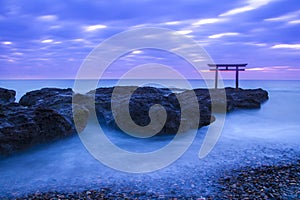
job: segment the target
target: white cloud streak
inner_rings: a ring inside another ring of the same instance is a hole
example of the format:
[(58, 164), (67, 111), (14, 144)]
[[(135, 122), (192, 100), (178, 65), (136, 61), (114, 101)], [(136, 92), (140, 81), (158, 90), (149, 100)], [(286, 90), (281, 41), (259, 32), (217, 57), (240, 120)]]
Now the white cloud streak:
[(54, 41), (51, 39), (44, 39), (46, 40), (42, 40), (41, 43), (52, 43)]
[(300, 20), (293, 20), (288, 22), (290, 24), (299, 24), (300, 22)]
[(300, 49), (300, 44), (276, 44), (278, 45), (274, 45), (270, 48), (275, 49)]
[(247, 71), (261, 71), (265, 72), (272, 71), (278, 71), (289, 70), (292, 68), (289, 66), (267, 66), (265, 67), (260, 67), (248, 68)]
[(141, 54), (143, 52), (140, 50), (136, 50), (132, 51), (132, 54)]
[(107, 28), (107, 26), (105, 25), (99, 24), (95, 24), (97, 25), (85, 26), (84, 29), (85, 31), (90, 32), (97, 31), (95, 30)]
[(55, 15), (45, 15), (37, 17), (38, 20), (43, 21), (55, 21), (59, 18)]
[(192, 30), (179, 30), (181, 31), (176, 31), (176, 33), (184, 35), (186, 35), (193, 32)]
[(246, 12), (257, 9), (263, 6), (268, 4), (275, 0), (247, 0), (246, 2), (247, 4), (245, 6), (233, 9), (230, 10), (226, 12), (219, 15), (221, 17), (230, 16)]
[(5, 41), (3, 42), (2, 43), (2, 44), (7, 45), (11, 45), (13, 43), (9, 41)]
[(178, 21), (172, 21), (163, 23), (165, 25), (178, 25), (182, 22)]
[(236, 32), (225, 32), (227, 33), (223, 33), (211, 35), (210, 34), (209, 38), (214, 39), (216, 39), (227, 36), (236, 36), (240, 34)]
[(286, 15), (280, 15), (282, 16), (271, 18), (266, 19), (263, 21), (272, 22), (285, 22), (289, 24), (290, 25), (299, 24), (300, 22), (300, 10), (293, 12), (285, 14)]
[(210, 24), (217, 23), (217, 22), (224, 21), (224, 19), (216, 18), (209, 18), (205, 19), (202, 19), (192, 24), (194, 26), (198, 26), (206, 24)]

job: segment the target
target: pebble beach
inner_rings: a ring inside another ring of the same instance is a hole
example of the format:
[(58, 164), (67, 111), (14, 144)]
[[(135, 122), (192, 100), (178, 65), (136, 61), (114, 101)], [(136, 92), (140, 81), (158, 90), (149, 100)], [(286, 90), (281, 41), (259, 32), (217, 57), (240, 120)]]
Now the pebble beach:
[(115, 191), (109, 188), (100, 188), (97, 190), (87, 190), (80, 192), (65, 193), (63, 192), (48, 192), (42, 193), (38, 192), (21, 198), (15, 198), (18, 200), (28, 199), (35, 200), (41, 200), (43, 199), (50, 200), (58, 199), (56, 200), (71, 199), (174, 199), (195, 199), (199, 200), (212, 199), (270, 199), (300, 199), (300, 160), (295, 162), (271, 166), (264, 166), (257, 168), (252, 168), (248, 167), (240, 170), (229, 172), (227, 176), (219, 178), (219, 185), (215, 188), (216, 194), (209, 196), (185, 196), (167, 195), (152, 193), (145, 191), (134, 190), (128, 192), (119, 190)]

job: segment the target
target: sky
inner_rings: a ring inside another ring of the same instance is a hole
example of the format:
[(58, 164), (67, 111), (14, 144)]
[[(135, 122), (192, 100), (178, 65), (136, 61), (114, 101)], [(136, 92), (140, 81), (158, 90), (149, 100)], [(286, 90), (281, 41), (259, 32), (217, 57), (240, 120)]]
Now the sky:
[[(248, 63), (246, 71), (239, 74), (242, 79), (257, 79), (266, 80), (270, 79), (291, 80), (300, 79), (300, 0), (294, 0), (141, 0), (23, 0), (0, 0), (0, 79), (74, 79), (83, 61), (96, 46), (110, 37), (123, 31), (146, 27), (155, 27), (171, 29), (194, 40), (206, 50), (215, 63)], [(185, 61), (167, 52), (156, 51), (152, 49), (140, 49), (123, 56), (111, 66), (110, 70), (107, 74), (107, 78), (115, 78), (138, 64), (153, 63), (161, 63), (178, 69), (189, 70)], [(234, 78), (234, 74), (228, 72), (223, 73), (225, 78)], [(194, 78), (191, 71), (186, 78)]]

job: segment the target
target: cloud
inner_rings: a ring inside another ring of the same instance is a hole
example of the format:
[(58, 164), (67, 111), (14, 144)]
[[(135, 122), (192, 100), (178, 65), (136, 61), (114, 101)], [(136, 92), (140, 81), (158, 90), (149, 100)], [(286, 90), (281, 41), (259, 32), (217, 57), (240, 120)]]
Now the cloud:
[(221, 38), (227, 36), (236, 36), (240, 34), (236, 32), (225, 32), (227, 33), (223, 33), (211, 35), (210, 34), (209, 38), (214, 39)]
[(3, 42), (2, 43), (2, 44), (7, 45), (11, 45), (13, 43), (10, 41), (5, 41)]
[(55, 15), (45, 15), (37, 17), (38, 20), (43, 21), (55, 21), (59, 18)]
[(134, 50), (133, 52), (132, 50), (132, 54), (140, 54), (144, 51), (138, 50)]
[(186, 35), (193, 32), (193, 30), (179, 30), (181, 31), (176, 31), (176, 33), (184, 35)]
[(294, 19), (299, 19), (300, 14), (300, 10), (292, 12), (276, 17), (270, 18), (265, 19), (265, 21), (288, 21)]
[(20, 52), (15, 52), (11, 54), (18, 56), (22, 56), (24, 54)]
[(74, 42), (80, 42), (85, 43), (89, 42), (85, 39), (83, 38), (78, 38), (70, 40)]
[(54, 41), (51, 39), (44, 39), (46, 40), (42, 40), (41, 43), (52, 43)]
[(205, 19), (202, 19), (196, 22), (192, 23), (193, 26), (198, 26), (206, 24), (212, 24), (223, 21), (226, 21), (226, 19), (214, 18), (209, 18)]
[(267, 69), (263, 67), (256, 67), (254, 68), (248, 68), (247, 71), (264, 71)]
[(96, 24), (96, 25), (85, 26), (84, 29), (85, 31), (90, 32), (97, 31), (95, 30), (107, 28), (107, 26), (105, 25), (100, 24)]
[(268, 45), (265, 43), (249, 42), (242, 43), (245, 45), (251, 45), (259, 47), (264, 47)]
[(291, 68), (286, 70), (291, 71), (300, 72), (300, 68)]
[(257, 71), (268, 72), (272, 71), (272, 72), (276, 71), (280, 72), (279, 71), (281, 72), (287, 70), (294, 69), (290, 67), (292, 66), (267, 66), (263, 67), (257, 67), (245, 69), (248, 71)]
[(223, 17), (230, 16), (246, 12), (254, 10), (266, 5), (270, 3), (275, 0), (247, 0), (246, 3), (247, 5), (237, 8), (232, 9), (221, 14), (218, 16)]
[(182, 22), (178, 21), (172, 21), (163, 23), (165, 25), (178, 25)]
[(300, 20), (291, 20), (293, 21), (289, 21), (288, 24), (299, 24), (300, 22)]
[(300, 49), (300, 44), (276, 44), (278, 45), (274, 45), (270, 48), (275, 49), (298, 49), (296, 50)]
[(289, 25), (295, 25), (300, 23), (300, 19), (299, 21), (300, 15), (300, 10), (292, 12), (276, 17), (270, 18), (268, 18), (263, 21), (270, 22), (283, 22)]
[[(92, 1), (70, 0), (66, 1), (54, 0), (45, 0), (41, 2), (33, 0), (25, 1), (6, 1), (0, 5), (0, 28), (1, 32), (0, 51), (0, 64), (3, 68), (2, 77), (15, 74), (30, 76), (22, 66), (30, 66), (36, 76), (42, 74), (46, 77), (51, 75), (55, 77), (55, 73), (59, 70), (65, 69), (64, 73), (68, 73), (64, 66), (70, 66), (75, 74), (82, 61), (96, 45), (115, 34), (128, 29), (142, 27), (152, 27), (171, 28), (178, 33), (191, 37), (208, 51), (213, 59), (219, 62), (248, 62), (253, 67), (280, 65), (287, 65), (299, 67), (300, 59), (298, 51), (291, 51), (291, 49), (299, 50), (300, 41), (299, 37), (300, 11), (295, 0), (238, 0), (234, 1), (222, 0), (217, 4), (210, 0), (193, 0), (189, 1), (175, 0), (170, 1), (150, 0), (137, 1), (131, 0), (109, 1)], [(162, 56), (161, 53), (148, 55), (149, 58), (143, 57), (148, 52), (139, 53), (140, 50), (134, 50), (131, 55), (132, 63), (138, 57), (144, 62), (154, 62), (164, 60), (165, 64), (173, 64), (173, 60)], [(127, 60), (121, 66), (130, 64)], [(238, 15), (246, 12), (246, 15)], [(179, 66), (178, 62), (174, 64)]]

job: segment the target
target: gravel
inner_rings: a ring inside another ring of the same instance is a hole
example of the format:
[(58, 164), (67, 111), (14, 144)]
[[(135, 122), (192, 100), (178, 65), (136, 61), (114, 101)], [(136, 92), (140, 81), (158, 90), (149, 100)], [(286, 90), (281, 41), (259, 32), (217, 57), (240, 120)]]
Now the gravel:
[(226, 199), (300, 199), (300, 160), (293, 163), (288, 163), (275, 166), (264, 166), (256, 168), (252, 168), (248, 167), (241, 170), (236, 171), (232, 172), (231, 176), (226, 176), (219, 179), (221, 186), (221, 193), (215, 198)]
[(251, 200), (258, 199), (300, 199), (300, 159), (298, 161), (267, 166), (262, 166), (254, 168), (252, 167), (246, 167), (226, 172), (223, 177), (219, 178), (219, 182), (216, 186), (212, 195), (206, 196), (196, 196), (190, 195), (178, 196), (178, 193), (170, 194), (164, 195), (166, 194), (152, 192), (151, 190), (147, 191), (131, 190), (122, 191), (109, 188), (105, 188), (81, 191), (82, 192), (58, 192), (54, 191), (41, 193), (39, 192), (22, 197), (16, 198), (14, 199), (21, 200), (23, 199), (38, 200), (46, 199), (51, 200), (76, 199), (155, 199), (195, 199), (199, 200), (220, 199), (247, 199)]

